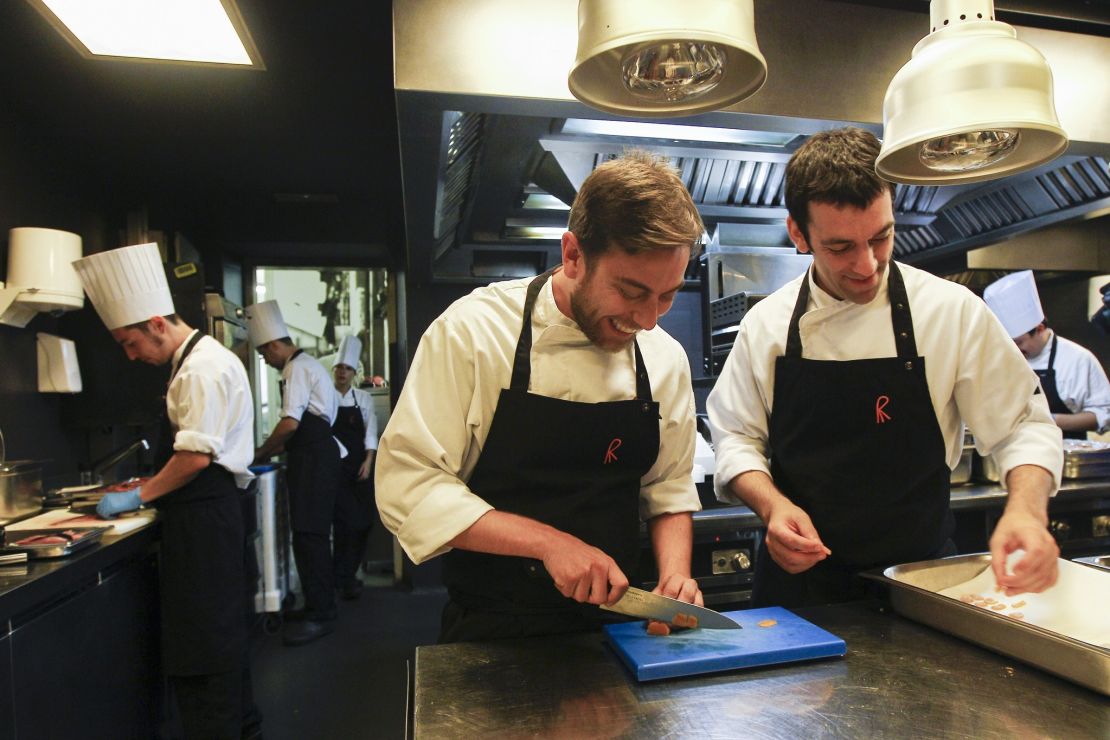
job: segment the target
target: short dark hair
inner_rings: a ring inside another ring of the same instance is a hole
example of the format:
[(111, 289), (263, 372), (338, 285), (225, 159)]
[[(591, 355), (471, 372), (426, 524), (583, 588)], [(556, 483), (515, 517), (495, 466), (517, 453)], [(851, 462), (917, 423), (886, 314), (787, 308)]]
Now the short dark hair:
[[(122, 328), (131, 329), (137, 329), (149, 335), (150, 333), (150, 319), (127, 325)], [(171, 324), (176, 325), (181, 323), (180, 317), (175, 313), (161, 317)]]
[(793, 155), (787, 165), (785, 179), (785, 202), (789, 214), (808, 240), (809, 203), (826, 203), (838, 206), (850, 205), (863, 210), (886, 190), (894, 197), (895, 184), (879, 177), (875, 169), (875, 163), (881, 147), (879, 140), (870, 132), (856, 127), (846, 127), (820, 132), (808, 138)]
[(583, 181), (569, 213), (568, 230), (573, 233), (587, 258), (600, 255), (615, 247), (632, 255), (653, 249), (689, 249), (691, 259), (699, 253), (704, 225), (688, 191), (667, 158), (641, 150), (628, 150), (620, 157), (599, 166)]

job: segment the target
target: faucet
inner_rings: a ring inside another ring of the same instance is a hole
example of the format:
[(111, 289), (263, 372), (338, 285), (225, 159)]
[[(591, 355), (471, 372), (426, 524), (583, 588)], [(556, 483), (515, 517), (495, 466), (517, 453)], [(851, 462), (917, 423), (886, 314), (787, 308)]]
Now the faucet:
[(99, 484), (103, 482), (103, 473), (116, 465), (131, 454), (140, 450), (149, 450), (150, 446), (146, 438), (138, 438), (125, 446), (110, 453), (92, 464), (88, 475), (90, 483)]

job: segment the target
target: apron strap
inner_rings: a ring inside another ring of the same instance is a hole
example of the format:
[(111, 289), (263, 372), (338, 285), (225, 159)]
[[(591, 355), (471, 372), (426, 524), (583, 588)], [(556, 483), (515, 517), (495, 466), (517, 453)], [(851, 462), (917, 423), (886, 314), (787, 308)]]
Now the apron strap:
[[(513, 369), (510, 384), (511, 389), (523, 392), (527, 391), (530, 378), (530, 354), (532, 346), (531, 315), (539, 292), (551, 276), (558, 268), (558, 266), (534, 278), (528, 286), (524, 308), (522, 326), (515, 352)], [(636, 387), (636, 400), (653, 401), (649, 378), (638, 344), (634, 339)]]
[(1054, 370), (1054, 364), (1057, 348), (1057, 335), (1053, 333), (1047, 370), (1052, 371)]
[[(911, 362), (918, 356), (909, 302), (903, 279), (895, 261), (888, 262), (890, 272), (888, 286), (892, 323), (898, 358)], [(810, 276), (808, 272), (802, 283), (789, 325), (785, 353), (787, 357), (800, 358), (802, 354), (802, 345), (799, 328), (800, 319), (807, 311), (810, 294)]]
[(170, 377), (170, 381), (172, 384), (172, 381), (191, 352), (203, 335), (199, 330), (194, 330), (192, 337), (187, 342), (180, 360), (174, 367)]

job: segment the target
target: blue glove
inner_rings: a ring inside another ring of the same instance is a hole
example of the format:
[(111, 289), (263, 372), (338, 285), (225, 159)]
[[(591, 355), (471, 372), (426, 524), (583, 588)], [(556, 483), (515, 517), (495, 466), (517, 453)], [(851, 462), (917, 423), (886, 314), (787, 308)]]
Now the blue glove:
[(140, 491), (141, 486), (125, 492), (111, 493), (105, 494), (98, 503), (96, 509), (97, 513), (101, 518), (110, 519), (121, 513), (137, 510), (141, 505)]

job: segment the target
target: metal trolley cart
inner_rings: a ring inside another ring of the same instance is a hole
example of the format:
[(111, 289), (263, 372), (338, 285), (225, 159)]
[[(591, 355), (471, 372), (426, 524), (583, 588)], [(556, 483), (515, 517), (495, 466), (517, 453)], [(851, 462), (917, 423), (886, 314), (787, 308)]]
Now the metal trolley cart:
[(254, 533), (256, 554), (260, 573), (254, 600), (255, 613), (265, 615), (263, 626), (268, 633), (275, 633), (281, 628), (283, 611), (293, 595), (291, 545), (288, 535), (289, 529), (283, 468), (279, 465), (261, 465), (250, 467), (257, 477), (256, 494), (257, 529)]

